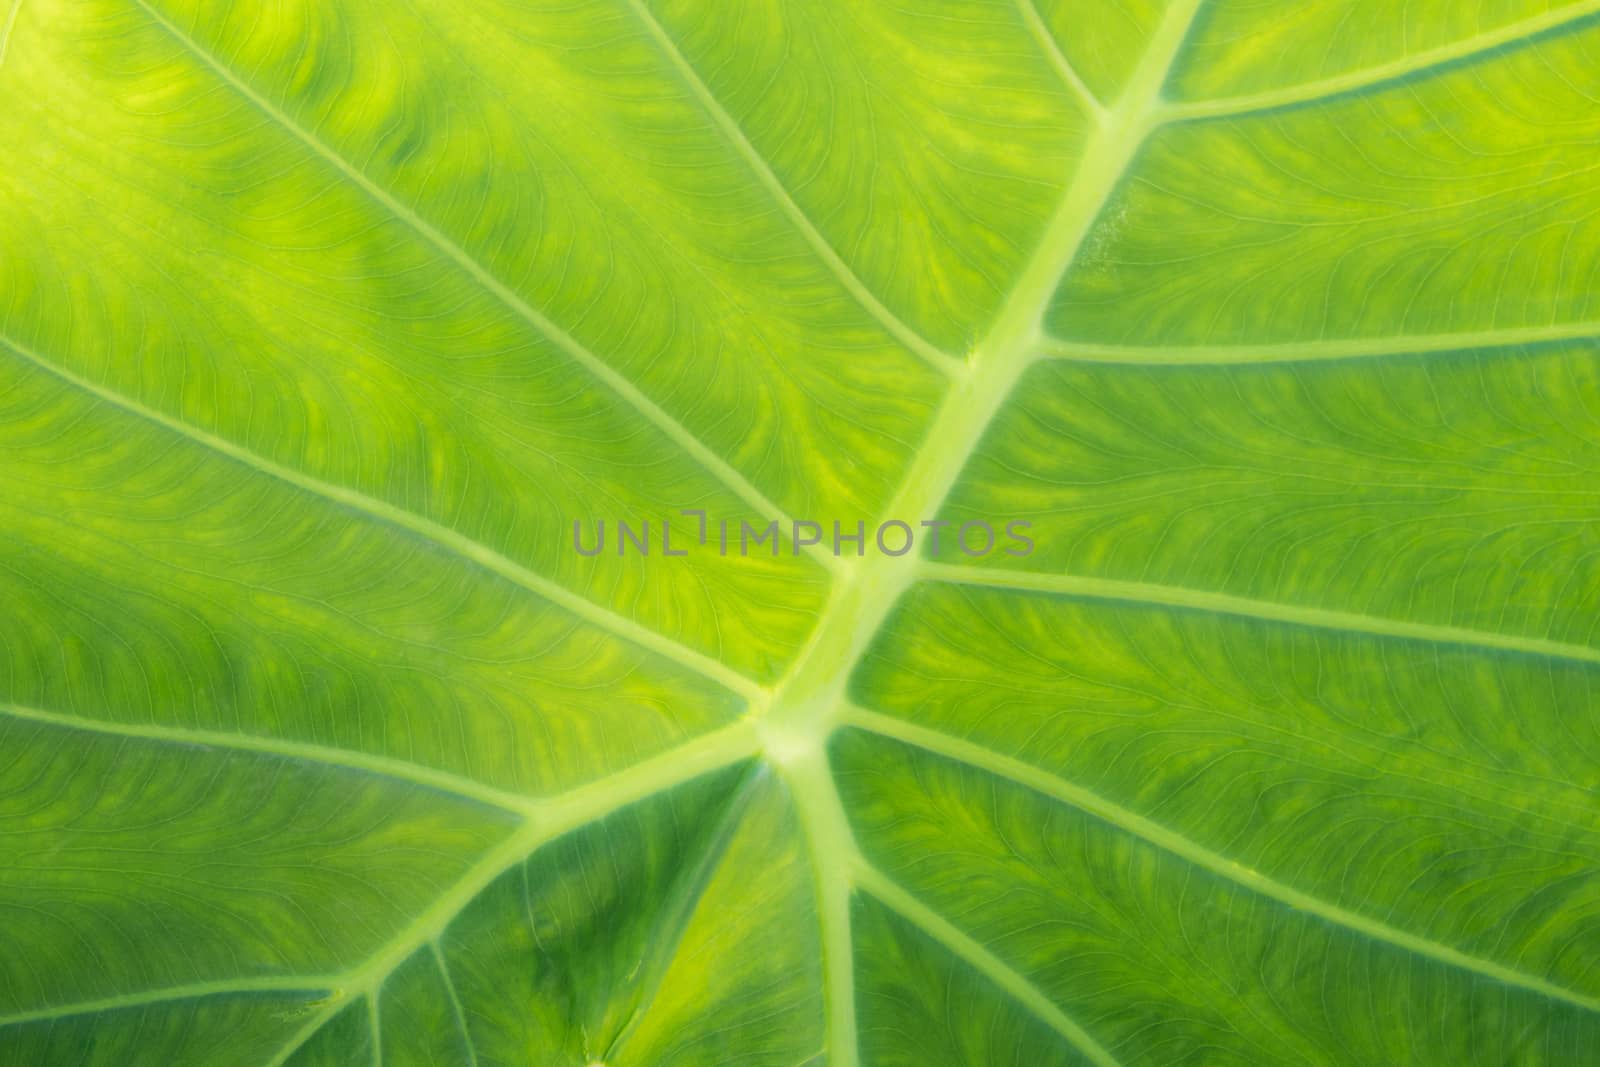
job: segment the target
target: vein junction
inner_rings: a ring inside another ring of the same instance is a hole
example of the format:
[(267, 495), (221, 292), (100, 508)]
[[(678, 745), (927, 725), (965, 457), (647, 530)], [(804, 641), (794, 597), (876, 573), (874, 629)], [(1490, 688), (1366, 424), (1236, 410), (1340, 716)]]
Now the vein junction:
[[(899, 890), (861, 856), (827, 763), (825, 742), (836, 729), (847, 724), (905, 738), (977, 762), (968, 748), (848, 707), (845, 689), (851, 672), (903, 593), (926, 572), (914, 556), (886, 556), (869, 545), (866, 557), (846, 563), (811, 637), (785, 678), (770, 690), (734, 682), (750, 707), (745, 720), (630, 769), (559, 796), (518, 806), (524, 823), (360, 968), (324, 980), (331, 996), (272, 1063), (283, 1063), (328, 1021), (358, 998), (374, 1001), (387, 977), (414, 953), (435, 943), (458, 913), (493, 880), (556, 837), (714, 769), (762, 757), (780, 771), (795, 798), (813, 855), (827, 984), (830, 1063), (856, 1063), (849, 905), (851, 893), (864, 888), (918, 923), (1016, 996), (1095, 1063), (1114, 1064), (1114, 1059), (1013, 971)], [(921, 353), (950, 374), (953, 382), (920, 450), (885, 515), (935, 516), (983, 433), (1027, 366), (1050, 346), (1040, 324), (1053, 290), (1152, 128), (1181, 115), (1163, 100), (1161, 90), (1201, 0), (1173, 2), (1121, 100), (1093, 112), (1094, 127), (1071, 185), (1007, 302), (965, 367), (949, 367), (936, 352)], [(1467, 968), (1599, 1011), (1600, 1004), (1525, 976), (1323, 906), (1324, 917)], [(997, 757), (983, 765), (1092, 810), (1096, 800)], [(1179, 837), (1125, 817), (1131, 828), (1181, 855), (1190, 846)], [(1265, 882), (1251, 887), (1299, 907), (1316, 907), (1318, 902)], [(168, 997), (203, 995), (241, 987), (221, 986), (169, 991)], [(1223, 858), (1199, 856), (1197, 862), (1227, 870)], [(751, 489), (747, 493), (770, 515), (772, 506)], [(120, 1005), (107, 1001), (78, 1009), (90, 1012)], [(29, 1020), (72, 1013), (65, 1010), (30, 1014)], [(520, 575), (532, 589), (545, 591), (532, 576)]]

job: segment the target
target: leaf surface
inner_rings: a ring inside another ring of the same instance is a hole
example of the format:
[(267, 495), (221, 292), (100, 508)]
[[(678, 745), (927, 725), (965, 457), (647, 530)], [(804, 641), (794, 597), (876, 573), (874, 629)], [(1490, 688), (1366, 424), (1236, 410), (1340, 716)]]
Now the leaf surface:
[[(802, 0), (227, 4), (219, 0), (10, 0), (0, 34), (0, 838), (0, 1059), (21, 1064), (425, 1065), (1579, 1064), (1600, 1038), (1600, 32), (1600, 3), (1172, 0), (941, 0), (913, 5)], [(574, 551), (573, 522), (669, 521), (688, 555)], [(968, 552), (963, 529), (1029, 521), (1032, 553)], [(902, 556), (872, 542), (885, 519), (946, 524)], [(776, 546), (717, 552), (716, 523), (781, 530)]]

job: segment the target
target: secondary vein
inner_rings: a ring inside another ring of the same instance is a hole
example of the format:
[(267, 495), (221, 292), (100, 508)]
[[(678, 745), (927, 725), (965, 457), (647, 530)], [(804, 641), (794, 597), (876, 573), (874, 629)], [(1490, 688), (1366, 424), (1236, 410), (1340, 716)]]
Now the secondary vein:
[[(616, 394), (758, 513), (788, 529), (794, 521), (776, 504), (631, 382), (511, 289), (457, 243), (387, 191), (240, 78), (195, 39), (144, 0), (132, 1), (220, 80), (423, 239), (431, 247), (470, 276), (501, 303)], [(807, 551), (826, 566), (835, 566), (832, 556), (808, 546)]]
[(609, 633), (647, 649), (725, 687), (753, 702), (760, 702), (764, 692), (759, 685), (729, 667), (583, 597), (517, 563), (489, 547), (436, 522), (350, 488), (325, 481), (277, 463), (257, 453), (155, 409), (68, 370), (17, 342), (0, 336), (0, 347), (56, 378), (130, 414), (182, 436), (196, 444), (289, 485), (408, 532), (456, 556), (463, 558), (553, 603)]
[(1059, 42), (1039, 11), (1035, 0), (1016, 0), (1018, 10), (1028, 28), (1064, 85), (1069, 88), (1088, 112), (1098, 121), (1104, 121), (1106, 110), (1104, 105), (1083, 80), (1063, 51)]
[(865, 861), (859, 861), (852, 876), (856, 885), (920, 929), (1001, 989), (1064, 1038), (1097, 1067), (1120, 1067), (1119, 1061), (1086, 1031), (1068, 1016), (1033, 983), (996, 956), (991, 951), (911, 894), (886, 874)]
[(441, 937), (457, 916), (498, 877), (529, 858), (542, 846), (572, 831), (594, 823), (634, 803), (760, 753), (759, 740), (751, 722), (744, 720), (658, 755), (618, 773), (539, 801), (539, 809), (527, 818), (523, 827), (486, 853), (427, 908), (370, 955), (361, 966), (337, 978), (329, 1004), (296, 1033), (265, 1067), (280, 1067), (322, 1027), (353, 1002), (377, 993), (396, 969), (419, 950)]
[(338, 976), (290, 975), (291, 976), (226, 979), (160, 988), (134, 993), (56, 1005), (0, 1016), (0, 1028), (52, 1021), (84, 1015), (154, 1006), (178, 1001), (236, 994), (280, 993), (287, 996), (299, 994), (311, 999), (325, 997), (337, 985)]
[(1047, 338), (1040, 341), (1039, 358), (1082, 362), (1145, 365), (1229, 365), (1304, 362), (1463, 352), (1600, 339), (1600, 322), (1579, 322), (1446, 333), (1253, 344), (1226, 344), (1159, 347), (1104, 344)]
[(1085, 812), (1152, 845), (1253, 892), (1365, 936), (1433, 960), (1599, 1014), (1600, 1000), (1491, 960), (1476, 957), (1439, 942), (1397, 928), (1302, 891), (1242, 865), (1162, 825), (1126, 809), (1085, 788), (1077, 786), (1025, 762), (1000, 754), (975, 743), (858, 707), (846, 717), (849, 725), (916, 747), (1016, 783)]
[(0, 68), (3, 66), (11, 41), (22, 4), (22, 0), (12, 0), (4, 25), (0, 29)]
[(1183, 121), (1206, 118), (1230, 117), (1317, 101), (1387, 84), (1513, 45), (1579, 26), (1600, 11), (1600, 0), (1584, 0), (1430, 49), (1423, 50), (1392, 61), (1339, 75), (1260, 92), (1174, 104), (1162, 110), (1158, 121)]
[(1600, 649), (1541, 638), (1412, 621), (1249, 598), (1165, 584), (933, 563), (923, 564), (923, 574), (932, 581), (1018, 591), (1028, 591), (1206, 611), (1317, 628), (1479, 648), (1600, 665)]
[(0, 719), (7, 718), (84, 732), (180, 745), (258, 753), (341, 770), (371, 774), (442, 792), (525, 816), (539, 809), (539, 802), (530, 796), (492, 787), (480, 781), (411, 762), (360, 751), (273, 737), (142, 723), (112, 721), (0, 702)]
[(626, 0), (629, 7), (730, 146), (738, 153), (798, 231), (853, 298), (905, 347), (948, 378), (964, 374), (967, 366), (963, 360), (939, 349), (888, 309), (853, 271), (804, 212), (731, 114), (727, 111), (642, 0)]

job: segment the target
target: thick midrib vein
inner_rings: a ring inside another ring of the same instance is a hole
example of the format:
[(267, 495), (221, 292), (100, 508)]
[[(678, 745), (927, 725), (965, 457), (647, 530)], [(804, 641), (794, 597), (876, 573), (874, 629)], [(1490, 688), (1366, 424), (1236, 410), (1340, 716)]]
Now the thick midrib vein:
[(383, 1040), (381, 1004), (381, 989), (372, 989), (365, 996), (365, 1006), (371, 1067), (384, 1067)]
[[(883, 514), (912, 522), (935, 515), (981, 438), (1037, 350), (1041, 320), (1053, 292), (1148, 133), (1147, 119), (1200, 0), (1183, 0), (1170, 8), (1126, 94), (1091, 137), (1077, 171), (1047, 230), (975, 356), (970, 374), (948, 393), (898, 491)], [(826, 717), (836, 705), (847, 675), (902, 594), (914, 581), (921, 562), (913, 553), (892, 558), (873, 551), (835, 584), (820, 620), (788, 675), (775, 689), (768, 725), (778, 745), (817, 745), (826, 733)]]
[(1362, 935), (1424, 957), (1599, 1014), (1600, 1000), (1504, 965), (1470, 955), (1449, 946), (1378, 921), (1289, 886), (1234, 861), (1155, 822), (1126, 809), (1092, 792), (1022, 761), (1002, 755), (979, 744), (864, 709), (852, 708), (844, 719), (848, 725), (913, 746), (1016, 783), (1078, 809), (1122, 831), (1253, 892)]
[(1401, 79), (1481, 55), (1549, 33), (1579, 25), (1600, 10), (1600, 0), (1584, 0), (1488, 31), (1406, 56), (1399, 59), (1331, 77), (1259, 92), (1172, 104), (1162, 109), (1157, 119), (1163, 122), (1239, 115), (1310, 102), (1396, 82)]
[(1023, 976), (913, 896), (863, 857), (855, 840), (823, 750), (811, 750), (785, 764), (784, 773), (794, 793), (816, 869), (823, 938), (824, 974), (829, 1015), (828, 1067), (856, 1067), (859, 1055), (851, 941), (851, 897), (858, 890), (867, 892), (914, 923), (1055, 1029), (1100, 1067), (1119, 1067), (1106, 1051)]
[[(1179, 0), (1171, 5), (1119, 103), (1104, 113), (1042, 238), (973, 358), (969, 371), (948, 393), (885, 516), (913, 522), (936, 514), (979, 440), (1033, 356), (1046, 307), (1056, 287), (1148, 133), (1148, 118), (1201, 0)], [(844, 689), (851, 671), (897, 601), (916, 578), (918, 559), (910, 553), (900, 557), (873, 556), (859, 562), (834, 588), (811, 637), (759, 719), (768, 758), (782, 767), (809, 838), (819, 895), (819, 915), (824, 952), (829, 1059), (833, 1067), (855, 1067), (859, 1058), (853, 980), (848, 883), (835, 860), (856, 850), (823, 747), (844, 708)]]
[(94, 719), (79, 715), (0, 702), (0, 721), (10, 719), (100, 735), (152, 741), (164, 744), (270, 755), (326, 768), (374, 775), (444, 793), (529, 817), (540, 810), (542, 802), (528, 795), (492, 787), (480, 781), (415, 763), (360, 751), (273, 737), (222, 731)]
[(678, 46), (642, 0), (624, 0), (660, 50), (665, 55), (703, 110), (710, 116), (727, 143), (739, 154), (792, 224), (852, 297), (900, 343), (948, 378), (963, 375), (966, 369), (965, 361), (935, 347), (887, 308), (850, 268), (795, 201), (785, 185), (681, 52)]
[(792, 793), (812, 861), (822, 948), (827, 1061), (828, 1067), (858, 1067), (858, 1041), (850, 903), (849, 863), (845, 858), (856, 853), (856, 846), (822, 747), (806, 747), (791, 758), (768, 747), (767, 758), (779, 764)]
[[(144, 0), (132, 1), (220, 80), (414, 232), (541, 335), (554, 343), (571, 359), (595, 377), (764, 518), (778, 521), (781, 529), (789, 528), (793, 520), (737, 471), (628, 380), (493, 275), (488, 269), (458, 244), (364, 174), (315, 135), (242, 80), (199, 42)], [(831, 554), (808, 545), (807, 553), (830, 569), (838, 566)]]
[[(771, 706), (761, 722), (768, 755), (784, 769), (809, 837), (817, 874), (829, 1017), (829, 1063), (835, 1067), (854, 1067), (858, 1062), (847, 885), (833, 865), (851, 836), (821, 748), (833, 726), (848, 676), (896, 602), (915, 578), (917, 558), (909, 554), (901, 557), (872, 556), (860, 562), (834, 589), (809, 641), (784, 680), (775, 689)], [(1023, 275), (1022, 298), (1010, 302), (975, 359), (971, 373), (949, 392), (927, 436), (928, 445), (917, 455), (885, 515), (913, 522), (935, 514), (978, 441), (1027, 364), (1031, 336), (1064, 262), (1077, 251), (1096, 213), (1138, 145), (1142, 127), (1112, 122), (1096, 137), (1081, 167), (1087, 179), (1074, 182), (1042, 248)]]
[(325, 481), (280, 464), (239, 445), (149, 407), (68, 370), (15, 341), (0, 336), (0, 345), (31, 365), (108, 404), (179, 435), (211, 451), (289, 485), (408, 532), (453, 555), (461, 557), (549, 601), (609, 633), (647, 649), (725, 687), (754, 704), (761, 704), (766, 693), (759, 685), (721, 663), (636, 622), (604, 608), (458, 532), (426, 518), (350, 488)]
[(1174, 585), (926, 562), (921, 572), (932, 581), (1005, 590), (1039, 592), (1074, 597), (1197, 610), (1316, 628), (1506, 652), (1600, 665), (1600, 649), (1534, 637), (1419, 622), (1254, 599)]
[(1227, 344), (1179, 346), (1131, 346), (1046, 338), (1039, 343), (1038, 358), (1081, 362), (1144, 365), (1224, 365), (1302, 362), (1448, 353), (1600, 339), (1600, 322), (1581, 322), (1448, 333), (1255, 344)]

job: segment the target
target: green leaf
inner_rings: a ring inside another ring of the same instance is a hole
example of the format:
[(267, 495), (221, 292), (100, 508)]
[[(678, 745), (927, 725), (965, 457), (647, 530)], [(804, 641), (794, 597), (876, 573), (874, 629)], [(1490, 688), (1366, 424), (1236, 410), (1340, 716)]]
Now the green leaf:
[[(1593, 0), (927, 0), (913, 5), (835, 0), (282, 0), (0, 0), (0, 1061), (25, 1065), (760, 1065), (1580, 1064), (1600, 1049), (1600, 3)], [(970, 555), (961, 531), (1024, 521), (1034, 550)], [(652, 524), (652, 552), (615, 552), (617, 521)], [(883, 520), (913, 525), (915, 552), (873, 544)], [(571, 538), (603, 519), (614, 540), (590, 557)], [(738, 552), (738, 530), (773, 524), (782, 542)], [(664, 519), (686, 555), (661, 552)]]

